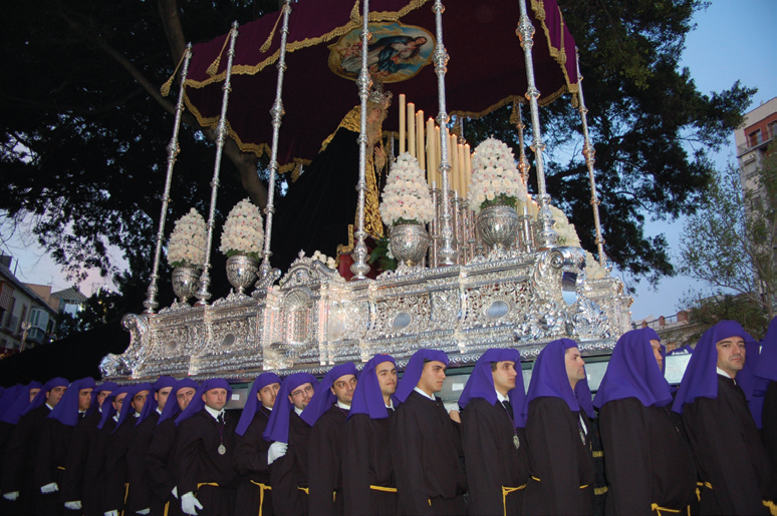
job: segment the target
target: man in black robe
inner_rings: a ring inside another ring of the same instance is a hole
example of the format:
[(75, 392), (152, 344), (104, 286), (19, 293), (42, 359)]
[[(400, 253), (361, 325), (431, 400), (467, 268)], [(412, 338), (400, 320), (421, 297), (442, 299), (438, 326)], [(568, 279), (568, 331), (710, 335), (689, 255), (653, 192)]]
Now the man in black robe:
[(423, 349), (416, 352), (410, 360), (397, 391), (397, 397), (401, 403), (391, 421), (390, 442), (401, 509), (405, 514), (422, 515), (465, 515), (465, 504), (462, 496), (467, 490), (466, 474), (459, 432), (448, 414), (442, 401), (434, 395), (442, 389), (449, 358), (441, 351)]
[(35, 484), (41, 492), (36, 509), (37, 514), (53, 516), (64, 513), (65, 508), (60, 500), (60, 489), (63, 484), (64, 472), (74, 427), (90, 407), (95, 381), (91, 378), (84, 378), (71, 384), (58, 403), (42, 423), (41, 433), (38, 447), (34, 478)]
[(253, 383), (236, 429), (237, 439), (235, 458), (235, 470), (243, 477), (237, 491), (236, 516), (253, 516), (261, 513), (264, 516), (273, 516), (272, 495), (268, 458), (269, 443), (262, 436), (268, 424), (280, 387), (281, 380), (275, 373), (267, 372), (258, 376)]
[(345, 441), (348, 445), (343, 448), (343, 486), (346, 514), (357, 516), (395, 516), (398, 512), (398, 502), (391, 447), (385, 445), (389, 441), (390, 417), (395, 413), (395, 403), (393, 397), (397, 388), (397, 372), (395, 359), (388, 355), (376, 355), (365, 366), (354, 394), (353, 401), (345, 429)]
[[(67, 510), (76, 511), (80, 514), (84, 506), (84, 497), (91, 497), (99, 502), (99, 494), (90, 489), (84, 490), (84, 479), (88, 457), (96, 442), (97, 428), (102, 415), (101, 408), (104, 401), (118, 386), (110, 382), (105, 382), (94, 389), (90, 407), (85, 416), (74, 426), (66, 460), (61, 489), (61, 497)], [(95, 503), (85, 503), (94, 507)]]
[(669, 386), (661, 370), (663, 358), (658, 335), (650, 327), (627, 332), (618, 340), (594, 401), (600, 412), (599, 423), (605, 455), (605, 465), (610, 485), (605, 514), (612, 515), (623, 514), (648, 515), (653, 512), (684, 513), (695, 497), (696, 469), (689, 446), (684, 436), (676, 427), (669, 413), (669, 406), (673, 400)]
[(765, 447), (770, 458), (773, 471), (777, 474), (777, 317), (771, 321), (766, 335), (761, 343), (762, 347), (759, 360), (754, 372), (757, 382), (758, 394), (764, 397), (762, 412), (762, 433)]
[(272, 443), (268, 450), (268, 464), (270, 468), (274, 514), (282, 516), (302, 516), (308, 514), (308, 459), (310, 426), (300, 416), (309, 403), (319, 382), (309, 373), (295, 373), (284, 379), (278, 394), (270, 419), (263, 435), (264, 439)]
[(344, 507), (342, 463), (346, 422), (357, 383), (357, 371), (355, 365), (350, 362), (333, 367), (325, 376), (321, 385), (302, 415), (302, 419), (311, 425), (308, 478), (309, 482), (309, 506), (315, 508), (315, 514), (323, 516), (344, 515)]
[(235, 433), (238, 417), (225, 411), (225, 407), (231, 396), (231, 387), (224, 379), (211, 379), (203, 383), (192, 401), (176, 420), (178, 427), (176, 450), (177, 486), (180, 497), (182, 511), (186, 514), (204, 516), (231, 516), (234, 511), (236, 491), (240, 478), (234, 470)]
[(5, 499), (13, 502), (10, 513), (28, 516), (34, 513), (37, 502), (40, 497), (41, 492), (34, 482), (34, 469), (37, 462), (37, 451), (43, 421), (57, 404), (68, 388), (69, 382), (62, 377), (49, 380), (25, 409), (5, 449), (2, 476), (2, 492)]
[(561, 339), (547, 344), (536, 360), (522, 415), (526, 422), (526, 436), (528, 443), (529, 469), (530, 479), (527, 485), (524, 503), (524, 515), (592, 515), (594, 510), (594, 497), (593, 486), (595, 474), (590, 442), (591, 419), (594, 415), (584, 365), (576, 343), (569, 339)]
[(528, 480), (528, 459), (526, 451), (526, 441), (520, 416), (525, 398), (523, 379), (520, 369), (520, 353), (515, 349), (490, 349), (479, 358), (459, 400), (459, 405), (462, 409), (462, 441), (465, 458), (470, 497), (470, 513), (476, 515), (523, 515), (523, 491)]
[(199, 386), (194, 380), (187, 378), (178, 381), (171, 394), (171, 397), (166, 404), (160, 415), (145, 457), (147, 478), (152, 491), (150, 506), (152, 515), (163, 514), (170, 516), (178, 516), (183, 514), (178, 498), (175, 477), (177, 473), (175, 466), (175, 446), (177, 431), (175, 419), (189, 404), (198, 390)]
[(746, 395), (738, 383), (737, 378), (744, 368), (746, 359), (745, 342), (752, 339), (736, 321), (722, 321), (703, 334), (694, 351), (684, 374), (672, 410), (680, 413), (698, 465), (701, 486), (700, 514), (720, 514), (743, 515), (770, 514), (763, 502), (774, 502), (777, 494), (774, 490), (774, 474), (760, 435), (747, 405)]

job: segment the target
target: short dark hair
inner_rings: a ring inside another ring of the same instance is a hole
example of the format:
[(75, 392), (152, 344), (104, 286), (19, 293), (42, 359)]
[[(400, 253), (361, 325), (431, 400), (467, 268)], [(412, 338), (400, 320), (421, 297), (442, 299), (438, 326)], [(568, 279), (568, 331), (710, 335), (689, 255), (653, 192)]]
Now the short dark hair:
[(498, 362), (490, 362), (491, 367), (491, 371), (494, 372), (496, 371), (498, 366)]

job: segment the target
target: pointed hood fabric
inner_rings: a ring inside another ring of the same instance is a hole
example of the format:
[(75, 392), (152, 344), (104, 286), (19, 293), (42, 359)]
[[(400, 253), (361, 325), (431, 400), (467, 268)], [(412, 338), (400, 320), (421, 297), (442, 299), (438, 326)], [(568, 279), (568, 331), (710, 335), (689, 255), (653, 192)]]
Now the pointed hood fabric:
[(184, 378), (176, 382), (176, 385), (174, 386), (167, 403), (162, 411), (158, 420), (157, 425), (168, 419), (176, 418), (181, 412), (177, 399), (177, 395), (180, 390), (186, 388), (192, 388), (196, 391), (200, 388), (199, 384), (190, 378)]
[(425, 362), (436, 361), (442, 362), (447, 367), (449, 364), (449, 360), (445, 352), (437, 350), (426, 349), (422, 349), (415, 352), (409, 361), (403, 373), (402, 378), (398, 386), (395, 396), (404, 404), (407, 398), (417, 385), (421, 377)]
[(133, 386), (122, 406), (114, 433), (125, 421), (131, 417), (134, 412), (134, 409), (129, 401), (137, 394), (145, 390), (150, 391), (145, 403), (148, 403), (148, 397), (152, 397), (153, 386), (149, 383), (141, 383)]
[[(692, 403), (696, 398), (703, 397), (716, 399), (718, 386), (717, 375), (717, 342), (731, 337), (738, 336), (744, 340), (747, 348), (748, 341), (754, 340), (737, 321), (724, 320), (707, 330), (702, 336), (696, 346), (685, 371), (672, 407), (673, 412), (682, 413), (684, 403)], [(739, 384), (741, 371), (736, 377)], [(744, 362), (747, 364), (747, 350)]]
[(777, 382), (777, 316), (770, 323), (766, 334), (761, 342), (761, 348), (759, 360), (754, 371), (754, 375), (758, 378), (767, 382), (759, 382), (759, 387), (757, 387), (759, 393), (764, 392), (769, 380)]
[(34, 381), (20, 389), (15, 398), (0, 416), (0, 421), (14, 425), (16, 425), (20, 419), (22, 414), (30, 403), (29, 397), (31, 389), (38, 388), (42, 389), (42, 385), (38, 381)]
[(22, 392), (29, 393), (29, 391), (23, 384), (17, 384), (13, 386), (6, 389), (3, 393), (2, 397), (0, 397), (0, 421), (2, 418), (2, 416), (5, 412), (15, 401), (17, 396)]
[(522, 411), (525, 400), (525, 391), (521, 369), (519, 351), (514, 349), (495, 349), (488, 349), (478, 360), (460, 397), (458, 404), (463, 410), (473, 398), (483, 398), (493, 406), (498, 402), (498, 400), (491, 367), (491, 363), (506, 361), (513, 361), (516, 366), (516, 386), (507, 393), (513, 410), (513, 420), (515, 427), (525, 427), (525, 422), (522, 418)]
[[(378, 354), (368, 361), (361, 373), (354, 394), (353, 400), (349, 414), (349, 418), (356, 414), (366, 414), (372, 419), (384, 419), (389, 417), (388, 409), (385, 404), (379, 382), (375, 371), (377, 366), (385, 362), (391, 362), (396, 368), (396, 362), (394, 358), (389, 355), (382, 354)], [(399, 400), (392, 396), (396, 401), (394, 402), (395, 406), (399, 404)]]
[(80, 390), (91, 388), (94, 389), (96, 383), (93, 378), (87, 377), (71, 383), (59, 402), (49, 414), (47, 418), (55, 419), (68, 426), (75, 426), (79, 420), (79, 404)]
[(245, 405), (236, 429), (236, 433), (241, 436), (244, 435), (249, 426), (259, 409), (258, 393), (264, 388), (275, 383), (281, 384), (281, 378), (276, 374), (272, 372), (267, 372), (258, 376), (253, 383), (247, 397)]
[(335, 381), (342, 376), (347, 375), (354, 375), (358, 378), (358, 372), (354, 363), (350, 362), (333, 367), (326, 373), (320, 385), (316, 389), (314, 394), (310, 402), (301, 415), (302, 419), (312, 427), (321, 415), (329, 409), (336, 401), (336, 396), (331, 392), (331, 388)]
[(555, 397), (563, 399), (571, 411), (577, 412), (582, 408), (590, 418), (595, 416), (590, 391), (586, 379), (578, 381), (574, 392), (571, 386), (566, 372), (565, 361), (565, 351), (571, 348), (577, 348), (578, 344), (570, 339), (560, 339), (547, 344), (538, 356), (533, 368), (532, 376), (522, 413), (521, 419), (525, 421), (528, 414), (529, 404), (535, 399), (541, 397)]
[(263, 435), (264, 439), (270, 442), (279, 442), (288, 443), (288, 433), (289, 417), (290, 413), (293, 409), (293, 404), (289, 400), (289, 396), (296, 388), (306, 383), (311, 383), (315, 391), (320, 387), (315, 377), (308, 373), (301, 372), (292, 374), (284, 379), (276, 399), (275, 405)]
[[(174, 377), (166, 376), (161, 376), (157, 381), (152, 384), (153, 391), (149, 393), (149, 396), (139, 416), (136, 421), (136, 426), (141, 424), (144, 420), (158, 408), (158, 401), (156, 400), (154, 395), (158, 393), (162, 389), (169, 387), (174, 389), (177, 383)], [(168, 397), (168, 402), (171, 400)]]
[(68, 387), (70, 382), (66, 379), (61, 377), (57, 377), (46, 382), (34, 399), (24, 410), (21, 415), (22, 416), (39, 407), (46, 403), (46, 393), (52, 389), (58, 387)]
[(646, 407), (663, 407), (672, 402), (672, 398), (669, 385), (657, 363), (650, 343), (655, 337), (646, 328), (631, 331), (624, 333), (617, 342), (593, 403), (595, 407), (600, 408), (611, 401), (629, 398), (636, 398)]
[(175, 420), (176, 425), (180, 425), (180, 423), (197, 413), (205, 407), (205, 403), (202, 397), (206, 392), (215, 389), (225, 389), (227, 392), (227, 402), (231, 399), (232, 389), (228, 382), (224, 379), (220, 378), (205, 380), (200, 386), (190, 403), (186, 408)]
[[(107, 421), (117, 413), (113, 406), (114, 399), (121, 394), (125, 393), (130, 396), (134, 387), (130, 385), (124, 385), (126, 386), (121, 386), (113, 390), (109, 396), (104, 401), (102, 407), (102, 414), (100, 422), (98, 424), (98, 429), (102, 429)], [(125, 406), (123, 402), (121, 406)]]
[(95, 410), (99, 410), (98, 395), (101, 392), (106, 392), (110, 393), (117, 389), (119, 385), (113, 382), (103, 382), (103, 383), (95, 387), (92, 394), (92, 399), (90, 407), (87, 411), (87, 415), (91, 414)]

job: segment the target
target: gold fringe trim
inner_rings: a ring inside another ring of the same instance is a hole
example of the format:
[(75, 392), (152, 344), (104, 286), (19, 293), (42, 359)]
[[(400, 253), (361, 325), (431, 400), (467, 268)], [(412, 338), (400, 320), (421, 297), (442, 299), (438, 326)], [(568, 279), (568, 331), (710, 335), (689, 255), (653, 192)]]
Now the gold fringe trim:
[(165, 97), (169, 95), (172, 84), (176, 76), (181, 65), (185, 59), (188, 51), (185, 51), (182, 55), (174, 70), (172, 74), (166, 82), (161, 86), (160, 90), (161, 96)]
[(777, 505), (772, 501), (767, 500), (763, 500), (762, 502), (764, 506), (768, 508), (772, 516), (777, 516)]
[[(546, 16), (543, 0), (531, 0), (531, 7), (537, 18), (541, 23), (542, 28), (545, 35), (550, 55), (561, 67), (561, 68), (567, 87), (569, 93), (577, 93), (578, 89), (577, 83), (571, 84), (565, 65), (567, 59), (566, 56), (564, 42), (564, 33), (563, 31), (565, 24), (562, 14), (559, 7), (559, 16), (561, 20), (561, 45), (559, 49), (552, 45), (550, 38), (550, 32), (545, 22)], [(549, 103), (549, 100), (544, 100), (543, 105)], [(554, 99), (561, 95), (556, 95)]]

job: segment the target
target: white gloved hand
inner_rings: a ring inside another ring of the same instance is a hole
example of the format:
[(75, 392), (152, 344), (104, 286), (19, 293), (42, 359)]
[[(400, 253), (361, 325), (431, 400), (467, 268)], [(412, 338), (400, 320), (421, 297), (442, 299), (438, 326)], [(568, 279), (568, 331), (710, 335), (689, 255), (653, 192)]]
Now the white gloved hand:
[(104, 511), (104, 516), (119, 516), (119, 511), (117, 510), (113, 510), (105, 512)]
[(173, 496), (177, 499), (178, 499), (177, 485), (176, 487), (175, 485), (171, 492)]
[(143, 515), (148, 515), (150, 512), (150, 508), (148, 508), (138, 511), (136, 511), (136, 514)]
[(186, 514), (194, 516), (198, 515), (196, 509), (203, 509), (203, 507), (197, 499), (192, 492), (188, 492), (181, 497), (181, 503), (182, 511)]
[(268, 465), (272, 464), (276, 460), (286, 455), (288, 444), (281, 442), (275, 442), (270, 445), (268, 452)]
[(14, 492), (10, 492), (3, 494), (3, 498), (10, 501), (15, 501), (18, 499), (19, 495), (19, 491), (12, 491)]
[(58, 491), (58, 486), (56, 482), (53, 482), (48, 484), (41, 487), (40, 490), (42, 494), (47, 494), (52, 493)]
[(81, 501), (67, 501), (69, 502), (64, 502), (65, 509), (66, 508), (70, 510), (82, 510), (82, 505)]

